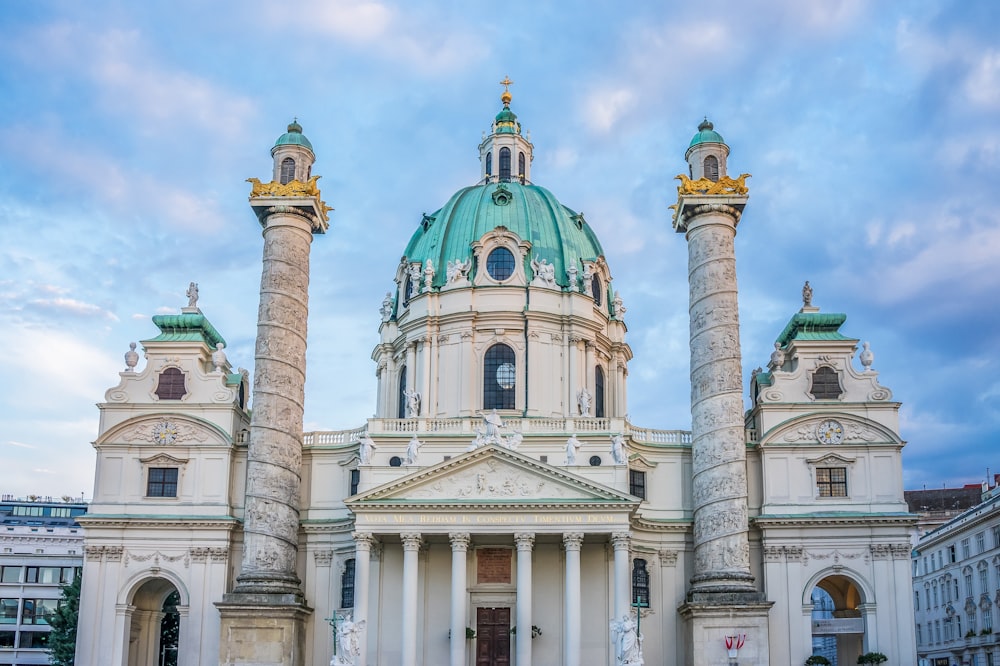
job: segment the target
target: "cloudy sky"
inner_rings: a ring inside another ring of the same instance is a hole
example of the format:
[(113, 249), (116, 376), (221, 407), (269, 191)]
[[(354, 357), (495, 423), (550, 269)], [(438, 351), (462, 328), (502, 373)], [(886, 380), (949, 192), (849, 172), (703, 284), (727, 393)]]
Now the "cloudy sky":
[(847, 313), (846, 334), (871, 342), (881, 380), (901, 403), (906, 488), (977, 482), (1000, 467), (992, 452), (1000, 440), (1000, 268), (1000, 37), (1000, 5), (992, 0), (879, 2), (777, 0), (770, 2), (414, 2), (305, 0), (296, 3), (175, 0), (168, 2), (28, 2), (0, 4), (0, 230), (0, 492), (91, 496), (98, 401), (117, 380), (129, 342), (155, 337), (152, 314), (179, 311), (188, 281), (200, 283), (201, 308), (227, 340), (232, 365), (251, 367), (262, 239), (247, 202), (247, 176), (270, 176), (269, 148), (296, 115), (316, 150), (324, 198), (335, 207), (330, 231), (313, 248), (306, 426), (311, 431), (360, 426), (374, 411), (375, 381), (370, 352), (377, 340), (378, 309), (409, 236), (421, 218), (478, 177), (477, 143), (500, 106), (498, 80), (511, 76), (514, 108), (535, 143), (534, 179), (587, 218), (600, 237), (624, 304), (633, 352), (629, 391), (632, 422), (654, 428), (689, 429), (685, 240), (671, 230), (668, 209), (687, 143), (706, 114), (731, 146), (730, 172), (751, 172), (750, 200), (737, 237), (744, 370), (765, 364), (776, 336), (800, 305), (800, 286), (808, 278), (822, 310)]

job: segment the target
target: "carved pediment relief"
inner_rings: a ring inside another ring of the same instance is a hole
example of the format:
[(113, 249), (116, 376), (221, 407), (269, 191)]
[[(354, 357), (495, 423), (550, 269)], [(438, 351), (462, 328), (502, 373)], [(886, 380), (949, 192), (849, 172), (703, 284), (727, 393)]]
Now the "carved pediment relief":
[(503, 501), (556, 502), (560, 501), (635, 504), (636, 500), (625, 494), (589, 481), (515, 452), (490, 445), (361, 494), (352, 504), (379, 503), (383, 501), (446, 502), (470, 503)]
[(901, 443), (899, 436), (881, 424), (841, 413), (819, 413), (780, 424), (762, 437), (762, 443), (793, 443), (824, 445), (862, 444), (875, 443)]
[(138, 459), (142, 464), (152, 466), (162, 465), (165, 466), (177, 466), (185, 464), (188, 462), (188, 458), (180, 458), (164, 453), (158, 453), (158, 454), (148, 457)]
[(98, 444), (111, 442), (144, 445), (172, 446), (176, 445), (187, 446), (202, 444), (223, 444), (227, 443), (223, 435), (216, 427), (177, 415), (160, 415), (132, 420), (111, 429), (99, 438)]
[(812, 465), (823, 466), (829, 465), (833, 466), (838, 465), (850, 465), (854, 463), (856, 459), (852, 457), (846, 457), (833, 453), (832, 453), (816, 458), (811, 458), (806, 460), (807, 463)]

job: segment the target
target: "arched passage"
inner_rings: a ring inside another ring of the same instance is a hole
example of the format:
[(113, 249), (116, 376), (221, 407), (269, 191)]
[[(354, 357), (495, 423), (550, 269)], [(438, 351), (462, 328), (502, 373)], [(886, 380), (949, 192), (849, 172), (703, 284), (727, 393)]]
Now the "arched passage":
[(177, 666), (177, 659), (180, 636), (180, 620), (177, 606), (181, 599), (178, 589), (166, 578), (150, 578), (136, 588), (129, 606), (128, 639), (128, 652), (126, 662), (129, 666)]
[(863, 613), (863, 606), (865, 602), (863, 589), (850, 577), (840, 574), (832, 574), (817, 580), (809, 593), (812, 604), (812, 641), (813, 653), (827, 657), (834, 666), (854, 665), (863, 651), (866, 619)]

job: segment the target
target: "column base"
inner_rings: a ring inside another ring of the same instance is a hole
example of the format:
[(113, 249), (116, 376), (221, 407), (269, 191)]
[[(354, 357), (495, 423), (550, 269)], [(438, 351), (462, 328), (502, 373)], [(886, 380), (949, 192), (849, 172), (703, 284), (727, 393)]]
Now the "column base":
[[(773, 602), (765, 601), (760, 592), (719, 592), (695, 591), (688, 594), (689, 600), (680, 606), (678, 610), (685, 622), (685, 663), (691, 666), (714, 666), (718, 664), (731, 664), (735, 666), (770, 666), (769, 647), (768, 615)], [(734, 649), (738, 644), (740, 636), (745, 636), (743, 644), (734, 655), (727, 647), (727, 637), (736, 637), (732, 642)]]
[(305, 666), (305, 620), (313, 611), (304, 604), (301, 594), (230, 593), (225, 595), (222, 601), (215, 604), (221, 615), (220, 666)]

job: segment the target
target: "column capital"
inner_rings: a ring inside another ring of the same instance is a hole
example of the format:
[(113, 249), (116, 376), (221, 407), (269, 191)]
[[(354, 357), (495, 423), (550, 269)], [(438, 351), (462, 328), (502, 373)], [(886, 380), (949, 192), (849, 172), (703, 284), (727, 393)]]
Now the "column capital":
[(451, 545), (453, 551), (467, 551), (471, 543), (471, 535), (467, 532), (454, 532), (449, 533), (449, 537)]
[(617, 532), (611, 534), (611, 541), (614, 550), (628, 550), (630, 547), (631, 534), (627, 532)]
[(402, 540), (404, 551), (418, 551), (423, 542), (421, 533), (413, 532), (399, 534)]
[(535, 537), (534, 533), (522, 532), (513, 534), (516, 545), (518, 551), (532, 551)]
[(368, 532), (352, 532), (352, 537), (356, 544), (356, 549), (359, 551), (371, 551), (379, 543), (372, 533)]
[(563, 533), (563, 542), (565, 550), (570, 551), (570, 550), (577, 551), (581, 550), (584, 534), (579, 532)]

